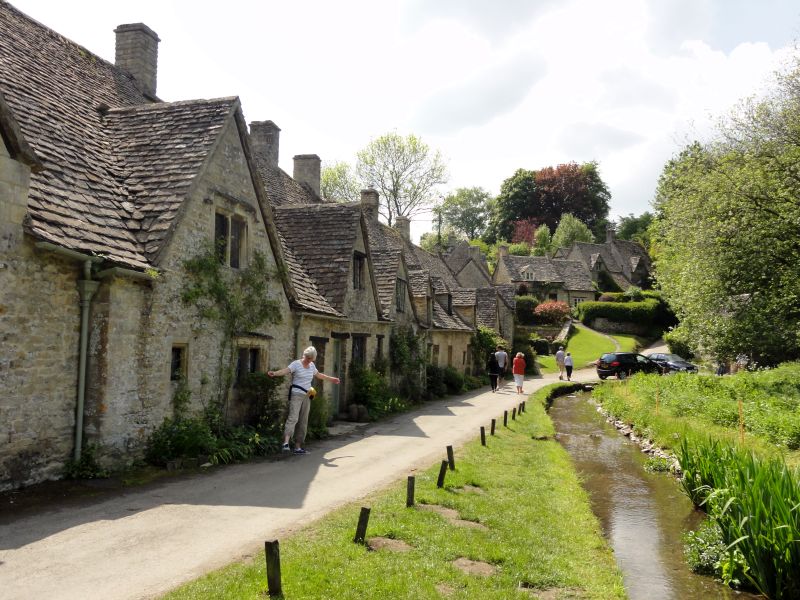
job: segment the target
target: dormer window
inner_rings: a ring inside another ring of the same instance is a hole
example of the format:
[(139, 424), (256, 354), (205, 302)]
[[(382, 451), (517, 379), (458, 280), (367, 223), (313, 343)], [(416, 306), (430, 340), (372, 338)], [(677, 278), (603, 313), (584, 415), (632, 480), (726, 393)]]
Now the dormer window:
[(365, 289), (365, 269), (366, 255), (356, 251), (353, 255), (353, 290), (361, 290)]

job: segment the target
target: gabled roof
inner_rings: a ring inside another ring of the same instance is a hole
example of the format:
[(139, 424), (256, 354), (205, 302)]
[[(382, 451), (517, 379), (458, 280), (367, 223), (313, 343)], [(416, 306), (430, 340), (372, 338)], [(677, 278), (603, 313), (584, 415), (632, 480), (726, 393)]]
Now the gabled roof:
[(452, 304), (455, 306), (474, 306), (476, 302), (476, 288), (459, 288), (451, 291), (452, 297)]
[(457, 243), (449, 254), (443, 258), (444, 261), (451, 270), (453, 274), (457, 275), (472, 261), (485, 276), (488, 282), (492, 280), (488, 268), (488, 264), (485, 257), (478, 248), (471, 245), (467, 242), (462, 240)]
[(408, 270), (410, 282), (409, 280), (412, 293), (414, 297), (427, 298), (430, 294), (431, 281), (429, 272), (424, 270)]
[(501, 258), (505, 263), (512, 281), (517, 282), (548, 283), (554, 283), (563, 285), (564, 289), (578, 291), (593, 291), (591, 275), (584, 263), (576, 260), (554, 259), (536, 256), (513, 256), (509, 255)]
[(239, 108), (236, 98), (155, 104), (140, 91), (131, 75), (28, 17), (0, 0), (0, 86), (23, 135), (44, 167), (30, 178), (28, 233), (67, 248), (105, 257), (111, 261), (138, 269), (148, 268), (165, 242), (182, 200), (194, 178), (198, 175), (226, 121)]
[(465, 323), (457, 313), (448, 314), (446, 308), (441, 305), (437, 300), (434, 300), (433, 305), (433, 319), (432, 319), (434, 327), (441, 329), (465, 331), (472, 331), (472, 327)]
[[(395, 230), (374, 219), (367, 217), (365, 219), (367, 235), (378, 294), (382, 307), (383, 318), (390, 319), (391, 308), (393, 305), (397, 275), (404, 263), (403, 254), (403, 245), (401, 235)], [(414, 286), (413, 281), (409, 281), (409, 291), (414, 295)]]
[(327, 203), (308, 205), (287, 205), (279, 207), (274, 210), (277, 227), (302, 267), (312, 280), (329, 305), (339, 312), (343, 311), (346, 294), (350, 283), (349, 274), (359, 227), (361, 226), (361, 211), (358, 203)]
[(497, 292), (495, 288), (478, 288), (476, 291), (476, 321), (479, 326), (491, 328), (496, 328), (498, 323)]
[(310, 187), (295, 180), (278, 166), (268, 164), (263, 160), (257, 158), (258, 168), (270, 202), (274, 206), (300, 205), (328, 203), (312, 191)]
[(294, 301), (300, 309), (331, 316), (344, 317), (342, 313), (333, 308), (323, 296), (309, 274), (303, 267), (300, 261), (290, 249), (283, 235), (278, 231), (279, 239), (292, 288), (294, 292)]

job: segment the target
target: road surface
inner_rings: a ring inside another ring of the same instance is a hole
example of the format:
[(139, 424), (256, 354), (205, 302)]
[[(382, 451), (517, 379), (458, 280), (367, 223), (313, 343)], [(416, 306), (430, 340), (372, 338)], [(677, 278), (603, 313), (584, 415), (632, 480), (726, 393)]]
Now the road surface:
[[(415, 468), (426, 468), (444, 457), (446, 445), (458, 446), (479, 436), (479, 428), (518, 404), (524, 398), (515, 394), (513, 382), (508, 382), (494, 395), (487, 388), (425, 404), (418, 409), (368, 426), (349, 435), (309, 445), (310, 455), (217, 468), (197, 475), (128, 491), (110, 498), (72, 503), (0, 523), (0, 596), (4, 599), (123, 600), (155, 597), (179, 585), (262, 549), (264, 540), (284, 537), (342, 504), (352, 501), (407, 475)], [(526, 394), (558, 379), (552, 375), (526, 381)], [(595, 379), (593, 368), (574, 373), (577, 380)]]

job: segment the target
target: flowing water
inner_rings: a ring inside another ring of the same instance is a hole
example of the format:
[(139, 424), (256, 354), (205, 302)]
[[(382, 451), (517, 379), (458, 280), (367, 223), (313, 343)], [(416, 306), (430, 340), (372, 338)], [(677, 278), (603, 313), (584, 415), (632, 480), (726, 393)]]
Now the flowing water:
[(683, 493), (674, 477), (661, 473), (649, 473), (643, 468), (647, 457), (638, 446), (622, 435), (598, 412), (588, 393), (556, 399), (550, 411), (560, 442), (570, 454), (590, 497), (593, 510), (599, 519), (623, 575), (626, 590), (631, 600), (756, 599), (753, 595), (733, 591), (710, 578), (692, 573), (686, 563), (683, 555), (682, 534), (689, 529), (696, 529), (703, 518)]

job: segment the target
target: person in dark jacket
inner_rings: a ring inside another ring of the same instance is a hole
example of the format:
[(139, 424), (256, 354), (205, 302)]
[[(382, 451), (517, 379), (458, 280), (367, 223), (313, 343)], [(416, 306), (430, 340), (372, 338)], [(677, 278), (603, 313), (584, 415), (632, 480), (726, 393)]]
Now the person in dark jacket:
[(501, 369), (496, 356), (495, 353), (490, 353), (487, 364), (487, 371), (489, 375), (492, 392), (496, 392), (498, 385), (498, 378), (501, 372)]

